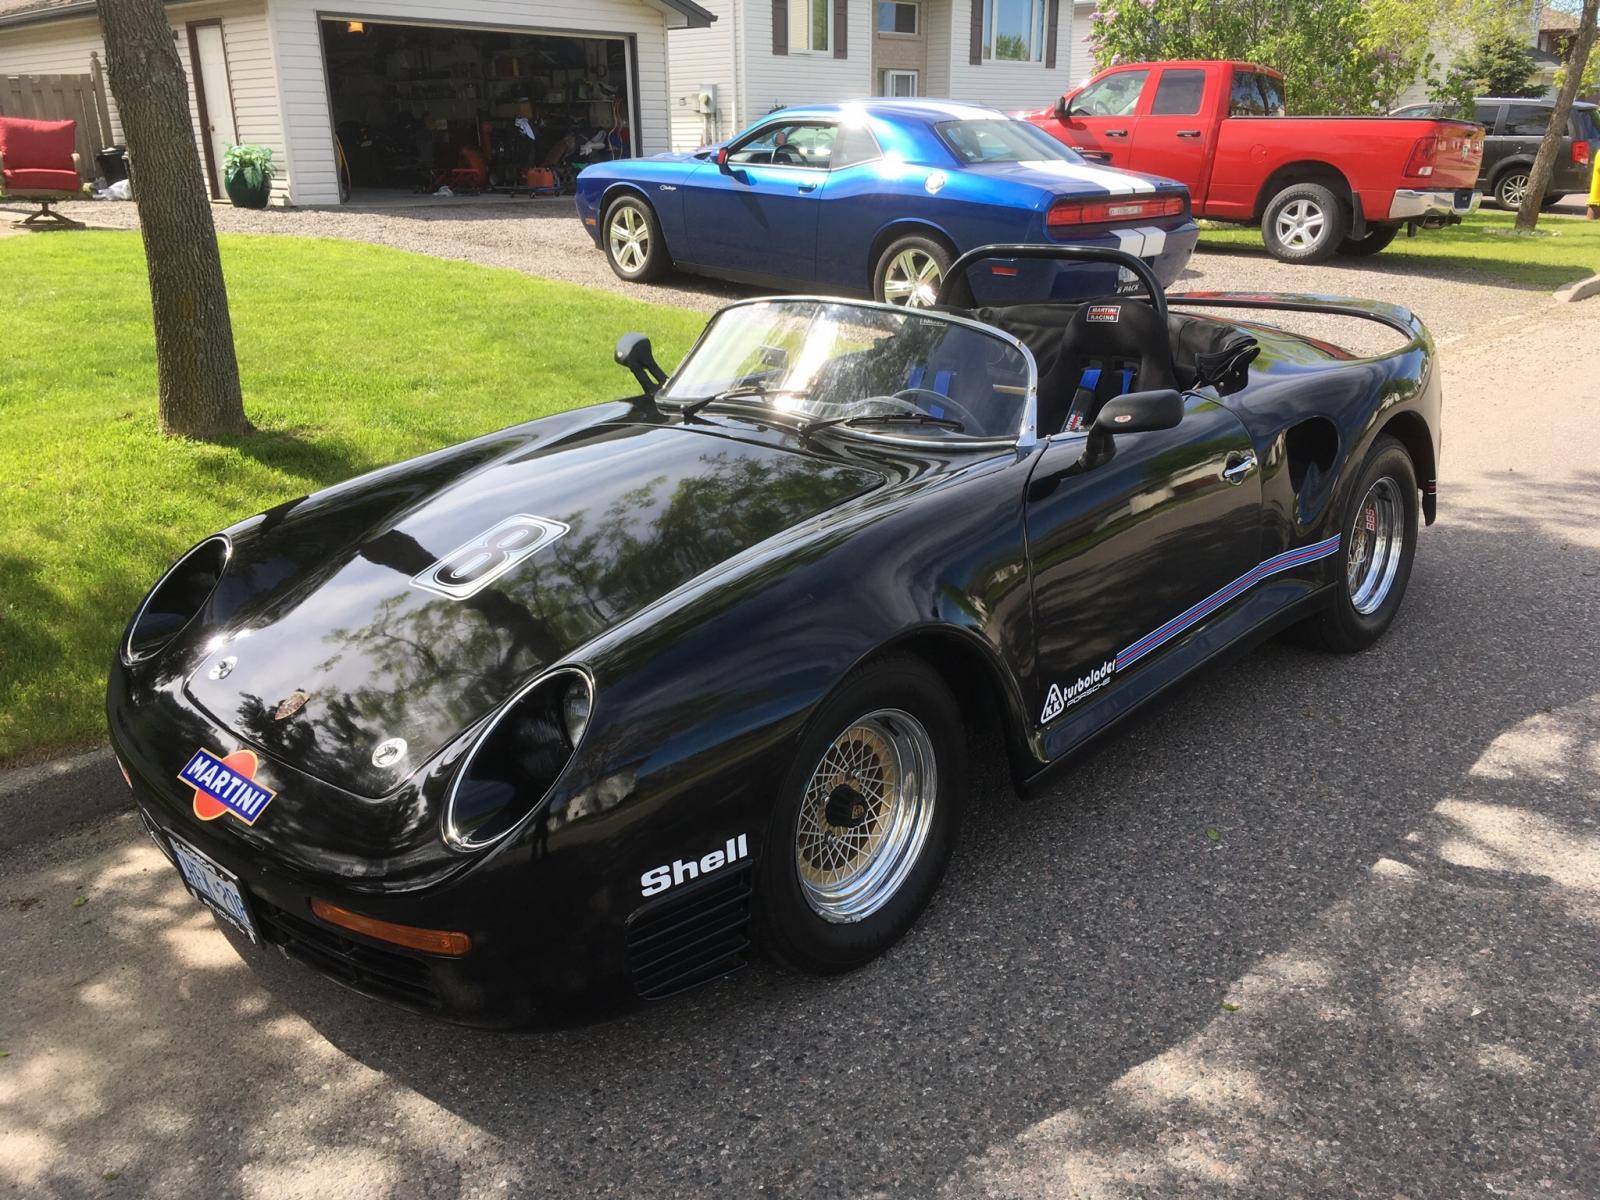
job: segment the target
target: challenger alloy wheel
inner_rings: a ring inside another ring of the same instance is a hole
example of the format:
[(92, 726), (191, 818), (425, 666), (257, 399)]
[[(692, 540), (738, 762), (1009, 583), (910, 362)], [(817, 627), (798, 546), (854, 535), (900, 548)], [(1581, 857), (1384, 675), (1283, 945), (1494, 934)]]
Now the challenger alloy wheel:
[(755, 916), (764, 948), (790, 965), (809, 972), (834, 973), (858, 967), (884, 951), (906, 932), (930, 899), (953, 847), (966, 786), (967, 744), (959, 708), (940, 676), (920, 658), (899, 654), (873, 662), (851, 674), (818, 707), (801, 738), (767, 832), (758, 872)]
[(608, 261), (618, 277), (631, 282), (642, 282), (656, 278), (664, 271), (669, 260), (663, 236), (653, 211), (645, 201), (632, 196), (619, 199), (606, 210), (603, 227), (603, 241)]
[(813, 772), (801, 804), (795, 848), (799, 878), (807, 902), (821, 918), (835, 922), (857, 921), (881, 909), (902, 885), (926, 841), (937, 797), (937, 764), (929, 733), (916, 718), (901, 710), (877, 710), (858, 719), (836, 737)]
[(944, 275), (953, 260), (948, 251), (939, 243), (923, 236), (908, 236), (891, 243), (880, 256), (874, 272), (874, 293), (878, 301), (915, 308), (924, 308), (935, 304)]

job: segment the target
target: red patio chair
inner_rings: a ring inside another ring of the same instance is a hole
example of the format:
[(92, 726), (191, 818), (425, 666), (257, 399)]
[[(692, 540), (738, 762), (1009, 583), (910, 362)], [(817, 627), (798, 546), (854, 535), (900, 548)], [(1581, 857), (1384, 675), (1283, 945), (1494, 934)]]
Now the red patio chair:
[(62, 228), (84, 228), (83, 224), (51, 210), (51, 203), (74, 198), (80, 194), (79, 157), (75, 151), (75, 122), (0, 117), (0, 189), (7, 197), (39, 202), (40, 210), (13, 224), (41, 229)]

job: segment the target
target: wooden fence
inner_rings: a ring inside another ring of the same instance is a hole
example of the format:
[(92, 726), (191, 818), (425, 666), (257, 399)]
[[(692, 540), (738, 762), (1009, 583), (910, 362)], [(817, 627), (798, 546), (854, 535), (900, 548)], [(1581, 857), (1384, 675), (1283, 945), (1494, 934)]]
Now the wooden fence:
[(106, 99), (103, 72), (97, 55), (91, 54), (92, 73), (85, 75), (20, 75), (0, 76), (0, 116), (46, 119), (70, 119), (76, 122), (76, 149), (80, 156), (80, 172), (85, 179), (92, 179), (97, 173), (94, 155), (113, 143), (113, 131)]

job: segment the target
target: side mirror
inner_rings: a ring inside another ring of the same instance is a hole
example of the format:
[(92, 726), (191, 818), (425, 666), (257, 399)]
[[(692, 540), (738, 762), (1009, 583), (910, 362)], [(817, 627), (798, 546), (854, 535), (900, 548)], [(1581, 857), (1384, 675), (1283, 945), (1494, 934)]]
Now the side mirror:
[(729, 153), (727, 147), (723, 146), (716, 151), (715, 160), (717, 167), (724, 173), (730, 173), (729, 158)]
[(645, 395), (653, 397), (668, 377), (655, 360), (651, 343), (647, 336), (637, 333), (626, 333), (619, 338), (615, 348), (614, 357), (616, 362), (630, 370), (638, 382)]
[(1071, 114), (1071, 106), (1066, 95), (1058, 97), (1052, 113), (1059, 122), (1065, 123)]
[(1183, 418), (1184, 403), (1182, 394), (1173, 388), (1129, 393), (1113, 398), (1102, 406), (1090, 430), (1082, 461), (1085, 467), (1093, 466), (1110, 458), (1114, 450), (1112, 438), (1116, 435), (1163, 430), (1178, 426)]

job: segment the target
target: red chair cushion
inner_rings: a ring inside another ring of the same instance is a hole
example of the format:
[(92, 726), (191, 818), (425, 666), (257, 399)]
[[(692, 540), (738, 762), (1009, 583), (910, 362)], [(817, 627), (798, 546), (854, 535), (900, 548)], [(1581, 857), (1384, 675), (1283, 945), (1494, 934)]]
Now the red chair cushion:
[(6, 169), (3, 173), (5, 188), (10, 191), (31, 190), (53, 190), (73, 194), (79, 190), (80, 182), (77, 172), (73, 170), (33, 169)]
[(75, 122), (70, 120), (55, 121), (0, 117), (0, 156), (5, 160), (7, 171), (36, 169), (68, 172), (77, 177), (72, 157), (75, 147)]

